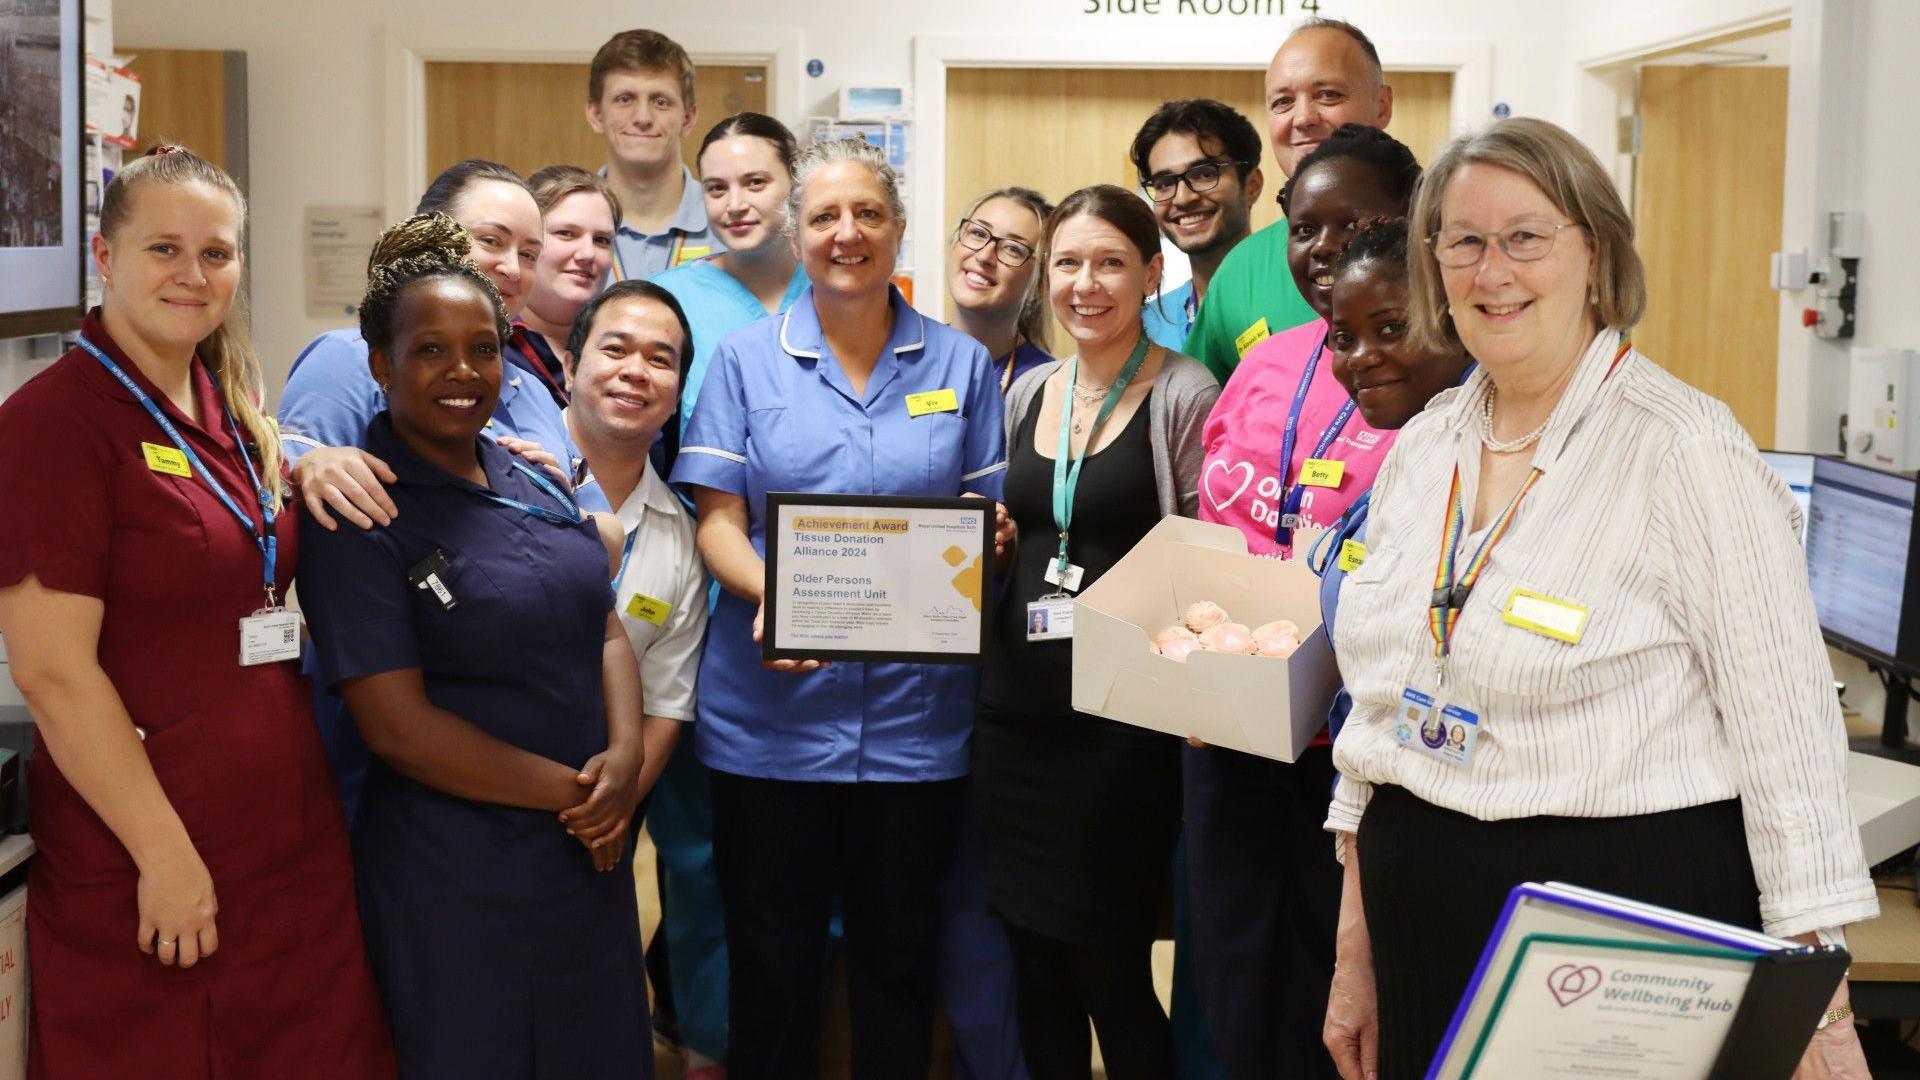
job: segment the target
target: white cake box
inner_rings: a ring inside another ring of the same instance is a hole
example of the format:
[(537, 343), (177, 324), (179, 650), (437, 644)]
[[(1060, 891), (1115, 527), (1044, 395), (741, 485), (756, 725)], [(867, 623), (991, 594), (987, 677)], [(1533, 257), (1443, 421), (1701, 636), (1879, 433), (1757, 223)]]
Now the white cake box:
[(1855, 814), (1868, 864), (1876, 864), (1920, 842), (1920, 768), (1873, 755), (1849, 752), (1849, 799)]
[[(1293, 762), (1325, 724), (1331, 701), (1340, 681), (1320, 613), (1319, 582), (1303, 561), (1319, 532), (1305, 530), (1295, 535), (1296, 559), (1284, 561), (1250, 555), (1237, 528), (1169, 516), (1074, 602), (1072, 702), (1075, 710), (1277, 760)], [(1219, 603), (1233, 620), (1252, 627), (1286, 618), (1300, 627), (1302, 646), (1287, 659), (1194, 651), (1183, 664), (1155, 653), (1151, 636), (1179, 620), (1187, 606), (1202, 599)]]

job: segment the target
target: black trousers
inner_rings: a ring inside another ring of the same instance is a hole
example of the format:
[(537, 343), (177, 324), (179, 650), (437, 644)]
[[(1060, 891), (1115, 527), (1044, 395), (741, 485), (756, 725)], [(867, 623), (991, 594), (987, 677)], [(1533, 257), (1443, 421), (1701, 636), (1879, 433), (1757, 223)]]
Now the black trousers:
[(886, 1080), (927, 1075), (937, 990), (937, 951), (942, 882), (953, 855), (956, 827), (965, 797), (964, 780), (911, 783), (824, 783), (751, 778), (714, 770), (712, 780), (715, 861), (725, 913), (730, 963), (728, 1073), (735, 1080), (804, 1080), (818, 1076), (830, 917), (838, 896), (844, 929), (854, 1077), (858, 1080)]
[(1293, 765), (1225, 749), (1183, 747), (1184, 816), (1196, 988), (1218, 1058), (1231, 1080), (1338, 1078), (1321, 1036), (1335, 952), (1334, 940), (1343, 872), (1324, 827), (1334, 774), (1329, 747), (1310, 749)]
[(1427, 803), (1397, 786), (1376, 787), (1359, 829), (1361, 891), (1373, 949), (1379, 1002), (1381, 1080), (1423, 1077), (1513, 885), (1558, 880), (1754, 929), (1760, 929), (1758, 893), (1738, 799), (1678, 810), (1619, 818), (1538, 817), (1486, 822)]

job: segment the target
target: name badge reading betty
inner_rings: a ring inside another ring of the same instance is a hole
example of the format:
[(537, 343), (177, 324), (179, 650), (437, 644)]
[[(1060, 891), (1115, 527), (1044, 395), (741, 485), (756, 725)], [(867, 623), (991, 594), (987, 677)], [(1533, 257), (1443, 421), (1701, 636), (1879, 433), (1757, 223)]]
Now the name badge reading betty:
[(1581, 639), (1589, 614), (1588, 608), (1523, 589), (1516, 589), (1510, 597), (1503, 613), (1503, 620), (1507, 623), (1550, 638), (1576, 645)]
[(280, 608), (261, 610), (240, 620), (241, 641), (240, 662), (244, 667), (299, 659), (301, 618), (298, 613)]
[(177, 448), (142, 442), (141, 446), (147, 466), (153, 472), (182, 477), (191, 478), (192, 470), (186, 455)]
[(959, 403), (955, 389), (945, 388), (938, 390), (916, 393), (907, 395), (906, 400), (909, 416), (916, 417), (935, 413), (959, 411)]
[(1049, 596), (1029, 603), (1026, 608), (1026, 636), (1028, 641), (1070, 640), (1073, 635), (1073, 607), (1071, 597)]
[(656, 626), (663, 626), (671, 611), (671, 605), (664, 601), (635, 592), (624, 608), (626, 615), (644, 620)]
[(1314, 458), (1309, 458), (1303, 464), (1300, 476), (1300, 483), (1304, 485), (1329, 488), (1338, 488), (1343, 480), (1345, 461)]
[(1238, 356), (1242, 358), (1256, 345), (1272, 335), (1266, 319), (1262, 317), (1243, 331), (1234, 341)]

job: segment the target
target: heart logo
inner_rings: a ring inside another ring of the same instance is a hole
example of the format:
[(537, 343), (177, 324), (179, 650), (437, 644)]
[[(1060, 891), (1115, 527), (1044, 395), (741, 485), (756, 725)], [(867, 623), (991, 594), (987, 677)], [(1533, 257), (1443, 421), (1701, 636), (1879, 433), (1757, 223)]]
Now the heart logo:
[[(1255, 467), (1251, 461), (1242, 461), (1230, 467), (1224, 460), (1217, 459), (1209, 463), (1203, 479), (1203, 485), (1209, 500), (1216, 510), (1223, 510), (1234, 503), (1240, 495), (1255, 481)], [(1234, 476), (1244, 471), (1244, 476), (1238, 479), (1238, 483), (1224, 498), (1217, 494), (1215, 483), (1215, 471), (1223, 474), (1222, 488), (1234, 483)]]
[(1548, 990), (1563, 1009), (1586, 996), (1599, 987), (1603, 977), (1600, 969), (1591, 965), (1581, 966), (1570, 963), (1557, 966), (1547, 976)]

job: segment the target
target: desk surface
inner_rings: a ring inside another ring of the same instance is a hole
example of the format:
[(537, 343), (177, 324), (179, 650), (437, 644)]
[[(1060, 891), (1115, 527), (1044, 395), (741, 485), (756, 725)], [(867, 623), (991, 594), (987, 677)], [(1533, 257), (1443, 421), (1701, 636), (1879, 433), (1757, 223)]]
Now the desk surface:
[(1876, 919), (1847, 926), (1848, 947), (1854, 958), (1850, 973), (1850, 980), (1870, 982), (1920, 982), (1920, 906), (1916, 906), (1914, 892), (1910, 889), (1883, 887), (1877, 889), (1882, 912)]

